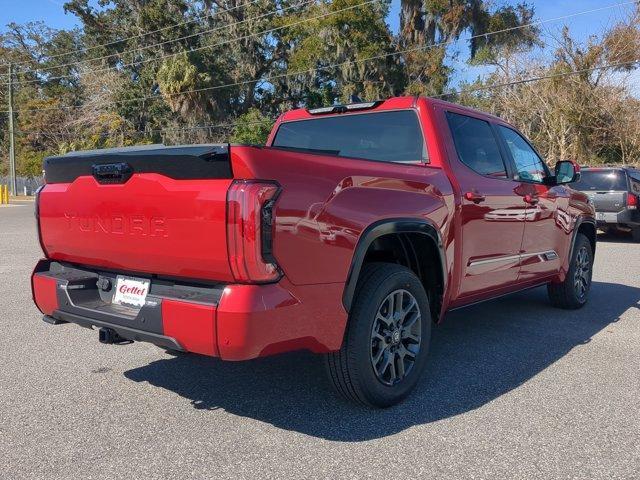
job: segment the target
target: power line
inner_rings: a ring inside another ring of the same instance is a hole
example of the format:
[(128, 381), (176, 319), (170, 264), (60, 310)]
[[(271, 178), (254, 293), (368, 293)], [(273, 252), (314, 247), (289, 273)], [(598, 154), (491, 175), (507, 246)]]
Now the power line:
[[(263, 78), (241, 81), (220, 85), (166, 94), (158, 94), (113, 101), (108, 105), (117, 105), (156, 99), (166, 97), (171, 97), (246, 85), (253, 83), (264, 83), (279, 79), (308, 74), (354, 64), (364, 63), (368, 61), (377, 60), (422, 50), (446, 46), (454, 44), (457, 40), (450, 40), (430, 45), (423, 45), (385, 54), (382, 54), (361, 59), (351, 60), (295, 72), (291, 72), (269, 76)], [(491, 36), (537, 26), (604, 10), (636, 3), (637, 0), (631, 0), (623, 2), (565, 15), (536, 21), (521, 25), (476, 35), (470, 37), (466, 40), (472, 40), (478, 38), (486, 38)], [(50, 107), (14, 110), (18, 112), (26, 112), (77, 109), (81, 106), (62, 106), (60, 107)], [(7, 111), (0, 111), (1, 114)]]
[[(218, 129), (232, 127), (236, 126), (240, 124), (245, 125), (258, 125), (267, 122), (274, 122), (278, 117), (265, 117), (265, 119), (260, 121), (223, 123), (221, 124), (209, 124), (197, 125), (189, 127), (178, 127), (140, 130), (122, 130), (121, 133), (130, 134), (139, 134), (146, 135), (156, 133), (163, 133), (189, 131), (197, 130)], [(16, 130), (15, 134), (26, 135), (56, 136), (58, 137), (73, 136), (77, 135), (73, 132), (52, 132), (21, 130)], [(100, 133), (100, 136), (108, 136), (111, 132)]]
[[(431, 97), (434, 98), (441, 98), (449, 96), (501, 88), (551, 79), (592, 72), (612, 68), (616, 68), (638, 64), (640, 64), (640, 60), (621, 62), (585, 69), (575, 70), (517, 80), (513, 81), (456, 90)], [(187, 131), (231, 127), (241, 124), (246, 125), (255, 125), (264, 123), (267, 121), (275, 121), (277, 118), (267, 117), (264, 120), (251, 122), (238, 122), (218, 124), (209, 124), (186, 127), (162, 129), (140, 130), (130, 130), (122, 133), (148, 134), (153, 133), (164, 133), (176, 131)], [(16, 131), (17, 134), (27, 134), (57, 136), (74, 135), (71, 133), (63, 133), (35, 131)]]
[[(108, 59), (114, 57), (121, 57), (128, 54), (159, 47), (184, 40), (216, 32), (223, 29), (230, 28), (252, 21), (258, 20), (279, 13), (283, 13), (290, 10), (308, 5), (316, 2), (319, 0), (309, 0), (304, 2), (281, 9), (276, 9), (254, 17), (249, 17), (240, 21), (218, 26), (213, 28), (181, 37), (131, 49), (102, 56), (67, 63), (53, 66), (23, 70), (21, 73), (30, 73), (41, 72), (73, 66), (82, 65), (92, 62)], [(74, 75), (63, 75), (65, 76), (53, 77), (46, 80), (50, 80), (71, 77)], [(41, 80), (36, 79), (23, 81), (17, 83), (36, 83)], [(109, 67), (109, 69), (117, 69), (123, 67)], [(205, 48), (211, 48), (218, 45), (210, 45)], [(228, 41), (233, 41), (238, 39), (232, 39)], [(156, 59), (149, 59), (150, 62)], [(135, 64), (141, 63), (137, 61)]]
[[(226, 40), (215, 44), (201, 46), (184, 51), (162, 55), (157, 57), (146, 59), (117, 66), (94, 70), (91, 72), (94, 74), (117, 70), (125, 68), (176, 57), (187, 53), (191, 53), (232, 43), (263, 35), (270, 34), (287, 28), (323, 18), (367, 5), (381, 0), (368, 0), (358, 4), (332, 11), (319, 15), (301, 20), (277, 27)], [(75, 75), (60, 75), (47, 78), (48, 81), (70, 78), (75, 78)], [(28, 84), (42, 82), (38, 79), (30, 80), (15, 82), (17, 84)]]
[(496, 88), (519, 85), (529, 83), (536, 81), (559, 78), (568, 76), (594, 72), (611, 68), (618, 68), (628, 66), (636, 65), (640, 64), (640, 60), (635, 60), (633, 61), (629, 61), (603, 65), (601, 66), (577, 70), (572, 70), (568, 72), (562, 72), (507, 82), (463, 89), (441, 94), (436, 96), (439, 98), (466, 93), (472, 93), (489, 90)]
[[(61, 53), (49, 56), (48, 59), (58, 58), (62, 56), (71, 55), (89, 51), (100, 48), (113, 45), (156, 33), (181, 26), (200, 21), (209, 17), (212, 18), (220, 14), (230, 12), (256, 3), (262, 0), (252, 0), (245, 3), (237, 5), (228, 9), (217, 10), (213, 13), (209, 13), (197, 19), (193, 19), (167, 26), (154, 30), (146, 32), (102, 44)], [(16, 65), (27, 65), (29, 62), (22, 62), (20, 63), (16, 63)]]

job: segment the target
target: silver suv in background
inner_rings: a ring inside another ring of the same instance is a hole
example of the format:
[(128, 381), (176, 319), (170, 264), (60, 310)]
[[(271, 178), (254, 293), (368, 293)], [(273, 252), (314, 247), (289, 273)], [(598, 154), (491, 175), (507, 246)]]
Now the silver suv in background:
[(640, 170), (628, 167), (600, 167), (596, 168), (582, 168), (580, 180), (571, 184), (574, 189), (585, 192), (590, 198), (594, 205), (596, 212), (597, 227), (607, 232), (612, 232), (618, 230), (631, 232), (634, 241), (640, 241), (640, 213), (638, 209), (640, 192)]

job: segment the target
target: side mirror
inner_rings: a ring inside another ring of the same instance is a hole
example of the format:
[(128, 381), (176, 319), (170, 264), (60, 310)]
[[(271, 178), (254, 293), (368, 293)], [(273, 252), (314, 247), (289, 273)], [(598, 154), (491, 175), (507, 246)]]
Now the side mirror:
[(555, 175), (556, 185), (565, 184), (580, 181), (580, 166), (576, 162), (570, 161), (558, 161), (555, 167)]

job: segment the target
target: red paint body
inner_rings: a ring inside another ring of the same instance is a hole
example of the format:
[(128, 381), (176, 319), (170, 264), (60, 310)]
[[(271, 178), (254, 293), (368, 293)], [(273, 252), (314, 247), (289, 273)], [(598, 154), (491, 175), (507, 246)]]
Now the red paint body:
[(215, 327), (215, 308), (210, 306), (191, 304), (187, 302), (168, 300), (163, 300), (162, 305), (163, 330), (165, 335), (178, 339), (179, 343), (188, 351), (205, 355), (218, 356), (217, 341)]
[(58, 308), (58, 304), (56, 291), (57, 285), (56, 280), (45, 276), (34, 274), (32, 278), (32, 283), (33, 299), (40, 311), (46, 315), (51, 315)]
[[(233, 361), (302, 348), (321, 353), (338, 349), (341, 344), (348, 315), (342, 301), (358, 242), (366, 228), (380, 220), (400, 218), (426, 220), (437, 228), (442, 242), (446, 283), (438, 322), (448, 310), (545, 282), (562, 280), (566, 272), (574, 231), (579, 219), (595, 215), (585, 195), (563, 186), (549, 186), (480, 176), (459, 161), (444, 113), (449, 110), (504, 125), (498, 118), (433, 99), (401, 97), (385, 101), (373, 111), (414, 109), (418, 115), (429, 155), (429, 163), (387, 163), (269, 148), (281, 123), (315, 118), (303, 108), (286, 113), (277, 120), (266, 147), (231, 146), (231, 164), (234, 178), (274, 181), (281, 187), (274, 208), (273, 253), (283, 277), (271, 284), (239, 284), (234, 281), (227, 254), (226, 199), (231, 180), (176, 180), (153, 173), (136, 173), (123, 185), (99, 185), (91, 175), (77, 178), (73, 183), (46, 185), (40, 195), (40, 226), (43, 247), (48, 259), (87, 266), (216, 282), (226, 286), (216, 305), (206, 306), (186, 301), (162, 300), (164, 332), (187, 350)], [(47, 280), (36, 273), (33, 280), (35, 302), (45, 314), (55, 310)], [(544, 261), (534, 253), (556, 251), (557, 259)], [(484, 198), (479, 204), (473, 201), (478, 194)], [(503, 257), (505, 261), (484, 262)]]

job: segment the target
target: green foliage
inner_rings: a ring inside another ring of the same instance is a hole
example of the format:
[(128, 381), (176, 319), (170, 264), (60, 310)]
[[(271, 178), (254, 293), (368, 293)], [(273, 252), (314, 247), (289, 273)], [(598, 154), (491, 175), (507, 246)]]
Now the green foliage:
[(32, 150), (30, 147), (25, 149), (21, 150), (16, 159), (16, 168), (18, 175), (30, 177), (37, 177), (42, 175), (43, 163), (44, 158), (49, 154), (45, 151)]
[(200, 110), (201, 106), (199, 103), (200, 93), (188, 93), (192, 91), (200, 89), (207, 85), (211, 80), (208, 74), (199, 72), (197, 66), (191, 62), (185, 51), (177, 56), (171, 57), (163, 61), (157, 73), (157, 81), (165, 101), (170, 107), (175, 112), (190, 110)]
[(274, 121), (265, 116), (258, 109), (252, 108), (247, 113), (238, 117), (231, 139), (232, 142), (237, 143), (260, 145), (265, 144)]
[[(300, 80), (296, 79), (292, 80), (292, 86), (300, 90), (302, 98), (306, 94), (316, 100), (330, 89), (335, 89), (337, 97), (344, 102), (353, 94), (374, 99), (387, 97), (401, 90), (402, 82), (401, 68), (396, 58), (391, 57), (365, 61), (372, 57), (378, 57), (393, 53), (393, 38), (384, 20), (388, 12), (388, 2), (373, 3), (360, 6), (362, 0), (335, 0), (330, 3), (321, 3), (309, 9), (309, 18), (321, 17), (314, 20), (297, 25), (287, 30), (283, 36), (286, 42), (296, 45), (289, 57), (289, 68), (295, 72), (303, 72), (319, 68), (315, 73)], [(293, 24), (296, 19), (293, 14), (281, 20), (282, 25)]]

